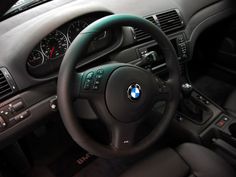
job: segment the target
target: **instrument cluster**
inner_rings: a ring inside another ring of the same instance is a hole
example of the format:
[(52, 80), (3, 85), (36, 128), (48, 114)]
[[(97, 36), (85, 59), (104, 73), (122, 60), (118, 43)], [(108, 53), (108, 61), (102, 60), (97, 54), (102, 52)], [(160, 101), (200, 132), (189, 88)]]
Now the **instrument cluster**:
[[(99, 18), (86, 17), (88, 18), (78, 18), (71, 21), (65, 24), (49, 34), (38, 43), (38, 44), (32, 51), (28, 57), (27, 62), (27, 67), (29, 72), (33, 75), (41, 77), (46, 75), (51, 74), (59, 69), (62, 60), (66, 52), (70, 45), (80, 32), (90, 24)], [(100, 51), (109, 46), (112, 40), (111, 30), (107, 30), (102, 33), (95, 38), (91, 44), (87, 52), (88, 54), (92, 54)]]

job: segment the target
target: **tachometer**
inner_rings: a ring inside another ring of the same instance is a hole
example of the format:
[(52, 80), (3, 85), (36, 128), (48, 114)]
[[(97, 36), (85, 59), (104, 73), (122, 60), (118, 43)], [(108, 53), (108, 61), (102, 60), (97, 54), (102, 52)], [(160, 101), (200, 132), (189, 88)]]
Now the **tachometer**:
[(81, 31), (89, 25), (85, 22), (80, 20), (78, 20), (73, 22), (72, 22), (68, 28), (67, 33), (68, 38), (71, 43)]
[(43, 54), (39, 51), (37, 50), (33, 50), (31, 54), (29, 56), (27, 62), (28, 66), (32, 67), (36, 67), (44, 63), (44, 58)]
[(61, 31), (57, 30), (56, 31), (51, 33), (46, 37), (44, 38), (40, 44), (40, 47), (44, 55), (49, 59), (56, 59), (64, 55), (68, 47), (68, 42), (66, 37)]

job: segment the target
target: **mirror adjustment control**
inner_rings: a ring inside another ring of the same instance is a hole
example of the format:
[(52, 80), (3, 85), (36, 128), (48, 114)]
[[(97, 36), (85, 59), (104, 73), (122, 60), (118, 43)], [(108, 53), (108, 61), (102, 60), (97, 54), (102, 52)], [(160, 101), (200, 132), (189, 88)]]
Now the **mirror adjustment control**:
[(10, 103), (9, 103), (5, 106), (0, 109), (0, 110), (4, 112), (4, 113), (9, 112), (9, 116), (11, 117), (17, 114), (25, 109), (25, 105), (23, 101), (21, 100), (23, 99), (19, 99), (15, 100)]
[(8, 103), (4, 105), (0, 108), (0, 132), (5, 131), (6, 129), (11, 127), (15, 125), (26, 118), (30, 116), (30, 111), (26, 109), (26, 106), (21, 98), (19, 98), (15, 100)]
[(2, 117), (1, 115), (0, 118), (0, 128), (5, 128), (7, 125), (5, 121)]
[(17, 112), (24, 108), (24, 105), (22, 101), (20, 101), (14, 104), (10, 104), (9, 106), (9, 110), (12, 112), (16, 112), (15, 111)]

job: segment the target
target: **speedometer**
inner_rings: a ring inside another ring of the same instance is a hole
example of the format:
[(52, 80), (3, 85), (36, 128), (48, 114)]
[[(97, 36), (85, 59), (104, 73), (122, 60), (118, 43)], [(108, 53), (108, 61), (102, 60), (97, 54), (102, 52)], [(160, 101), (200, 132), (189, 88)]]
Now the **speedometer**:
[(68, 28), (67, 33), (68, 38), (71, 43), (81, 31), (89, 25), (85, 22), (80, 20), (78, 20), (73, 22), (72, 22)]
[(51, 33), (46, 37), (44, 38), (40, 44), (40, 47), (44, 55), (49, 59), (56, 59), (64, 55), (68, 47), (68, 42), (66, 37), (61, 31), (57, 30), (56, 31)]

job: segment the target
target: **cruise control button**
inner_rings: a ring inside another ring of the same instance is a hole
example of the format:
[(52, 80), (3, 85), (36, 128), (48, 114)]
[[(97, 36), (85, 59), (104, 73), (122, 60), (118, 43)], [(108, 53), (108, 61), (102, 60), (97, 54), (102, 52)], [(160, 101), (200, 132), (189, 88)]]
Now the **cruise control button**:
[(102, 75), (104, 72), (104, 70), (100, 69), (97, 71), (97, 74)]
[(98, 74), (97, 76), (96, 74), (96, 79), (101, 79), (102, 77), (102, 75)]
[(90, 88), (90, 83), (85, 83), (84, 85), (84, 89), (87, 90)]
[(94, 75), (94, 74), (95, 73), (91, 72), (87, 74), (86, 78), (88, 79), (92, 79)]
[(91, 89), (90, 88), (92, 81), (91, 79), (86, 79), (84, 85), (84, 89), (89, 90), (87, 89)]
[(99, 86), (98, 85), (94, 85), (92, 89), (94, 90), (98, 90), (99, 88)]
[(99, 80), (95, 80), (94, 84), (97, 85), (101, 84), (100, 83), (100, 81)]

